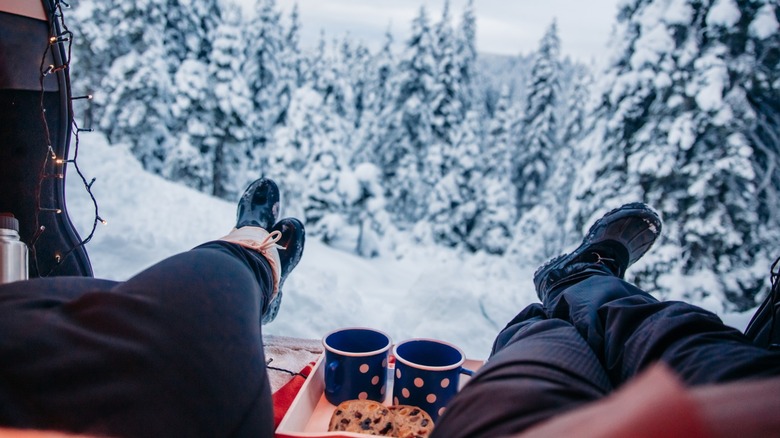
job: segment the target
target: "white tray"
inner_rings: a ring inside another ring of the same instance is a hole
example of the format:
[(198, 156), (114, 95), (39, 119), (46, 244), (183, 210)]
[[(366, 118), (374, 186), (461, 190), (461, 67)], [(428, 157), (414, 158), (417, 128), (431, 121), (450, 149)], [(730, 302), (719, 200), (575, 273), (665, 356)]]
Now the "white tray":
[[(370, 435), (348, 432), (327, 432), (328, 427), (331, 416), (336, 407), (326, 400), (324, 393), (324, 377), (323, 354), (317, 360), (313, 370), (302, 386), (292, 403), (287, 413), (280, 423), (275, 434), (275, 438), (296, 438), (301, 437), (320, 438), (363, 438)], [(388, 387), (384, 401), (385, 405), (391, 405), (394, 364), (391, 360), (388, 369)], [(464, 364), (465, 368), (475, 371), (482, 366), (483, 361), (467, 359)], [(460, 388), (464, 385), (470, 377), (462, 374), (460, 378)]]

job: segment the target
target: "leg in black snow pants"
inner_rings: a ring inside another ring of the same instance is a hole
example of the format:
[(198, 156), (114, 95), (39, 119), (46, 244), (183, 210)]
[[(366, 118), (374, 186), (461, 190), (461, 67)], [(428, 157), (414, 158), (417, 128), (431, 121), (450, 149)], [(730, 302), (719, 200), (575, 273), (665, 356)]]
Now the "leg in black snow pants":
[(488, 437), (510, 435), (524, 430), (552, 417), (604, 397), (655, 362), (665, 362), (688, 386), (780, 375), (780, 354), (754, 345), (740, 331), (724, 325), (716, 315), (695, 306), (680, 302), (660, 302), (647, 293), (622, 280), (625, 270), (648, 250), (660, 232), (660, 221), (654, 211), (643, 204), (629, 204), (607, 214), (594, 225), (576, 250), (552, 260), (540, 268), (533, 278), (542, 304), (532, 304), (517, 315), (496, 338), (490, 358), (484, 366), (452, 401), (434, 429), (434, 437)]

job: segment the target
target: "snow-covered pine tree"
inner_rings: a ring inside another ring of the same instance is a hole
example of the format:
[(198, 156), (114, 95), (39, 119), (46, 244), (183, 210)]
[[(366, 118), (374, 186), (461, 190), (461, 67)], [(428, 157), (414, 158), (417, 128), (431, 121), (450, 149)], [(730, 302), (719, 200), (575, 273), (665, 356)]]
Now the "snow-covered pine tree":
[(307, 186), (306, 177), (303, 169), (308, 165), (320, 128), (323, 108), (321, 95), (307, 83), (293, 91), (292, 97), (284, 124), (278, 127), (274, 132), (273, 145), (268, 152), (269, 162), (267, 172), (279, 185), (285, 204), (285, 215), (305, 218), (303, 208), (304, 192)]
[(299, 17), (298, 4), (296, 3), (291, 11), (289, 20), (290, 24), (283, 42), (282, 47), (281, 60), (282, 64), (280, 80), (281, 85), (279, 97), (280, 113), (276, 123), (282, 125), (286, 122), (287, 114), (293, 93), (302, 83), (303, 80), (305, 56), (301, 53), (300, 40), (300, 22)]
[(173, 99), (171, 78), (168, 74), (162, 44), (149, 46), (142, 54), (133, 50), (115, 60), (102, 84), (106, 94), (100, 94), (99, 104), (103, 109), (98, 127), (104, 133), (112, 144), (128, 144), (133, 154), (142, 164), (147, 171), (161, 174), (169, 149), (173, 147), (174, 137), (168, 128)]
[(395, 85), (396, 57), (393, 48), (394, 39), (388, 26), (385, 36), (383, 46), (367, 63), (369, 70), (366, 82), (363, 104), (364, 108), (360, 123), (353, 137), (353, 153), (352, 160), (353, 164), (366, 163), (382, 164), (383, 149), (393, 148), (393, 144), (384, 144), (383, 140), (387, 137), (389, 121), (393, 119), (391, 113), (394, 109), (393, 100), (396, 95)]
[[(373, 66), (370, 65), (373, 58), (368, 48), (362, 43), (358, 43), (356, 46), (352, 47), (352, 53), (348, 67), (351, 88), (353, 112), (352, 123), (357, 130), (363, 123), (373, 92), (370, 88), (372, 85)], [(354, 153), (356, 145), (349, 148)]]
[(455, 43), (455, 63), (458, 69), (458, 77), (459, 81), (458, 98), (461, 108), (464, 113), (471, 109), (476, 104), (475, 99), (475, 84), (477, 64), (476, 31), (476, 18), (473, 0), (468, 1), (462, 13), (461, 21), (456, 34)]
[(472, 2), (467, 7), (457, 35), (452, 30), (449, 12), (449, 2), (445, 2), (442, 16), (435, 29), (437, 69), (437, 82), (433, 96), (434, 120), (434, 143), (430, 146), (424, 165), (424, 173), (434, 188), (428, 204), (428, 222), (432, 227), (434, 240), (450, 246), (466, 245), (478, 214), (479, 197), (483, 175), (479, 170), (478, 159), (481, 147), (482, 130), (479, 123), (480, 113), (475, 109), (467, 112), (466, 108), (479, 107), (472, 103), (472, 80), (476, 57), (474, 36), (475, 26)]
[[(633, 272), (633, 279), (646, 289), (657, 291), (662, 297), (703, 299), (707, 297), (724, 303), (724, 307), (748, 308), (755, 304), (755, 297), (765, 284), (766, 273), (778, 240), (778, 219), (768, 213), (776, 209), (776, 199), (765, 197), (777, 183), (777, 172), (772, 162), (761, 161), (768, 156), (754, 138), (766, 110), (757, 102), (780, 101), (776, 85), (757, 87), (763, 72), (777, 78), (777, 56), (759, 56), (778, 51), (776, 2), (762, 0), (754, 1), (717, 0), (710, 2), (682, 0), (638, 0), (622, 4), (618, 19), (614, 57), (603, 78), (598, 115), (601, 119), (584, 142), (591, 155), (576, 186), (582, 203), (577, 219), (580, 226), (625, 201), (644, 200), (659, 209), (664, 219), (664, 237)], [(759, 29), (772, 29), (769, 33), (755, 32)]]
[(221, 9), (218, 0), (205, 0), (194, 2), (186, 0), (166, 0), (165, 17), (164, 42), (170, 65), (171, 74), (178, 70), (178, 65), (186, 59), (206, 60), (210, 57), (212, 49), (211, 42), (215, 30), (221, 19)]
[[(344, 234), (350, 224), (348, 220), (347, 207), (356, 196), (351, 180), (347, 179), (351, 174), (346, 152), (343, 146), (346, 142), (346, 133), (350, 124), (334, 113), (328, 102), (321, 101), (322, 97), (317, 95), (320, 100), (319, 104), (315, 101), (309, 110), (319, 108), (319, 112), (310, 112), (307, 116), (310, 125), (307, 129), (309, 138), (311, 154), (305, 165), (303, 174), (306, 178), (303, 203), (305, 220), (312, 235), (320, 237), (325, 243), (337, 245), (348, 239)], [(345, 250), (356, 247), (352, 244), (347, 244)]]
[(586, 123), (588, 123), (588, 112), (593, 109), (590, 107), (591, 99), (590, 91), (593, 86), (593, 77), (588, 67), (581, 65), (574, 66), (571, 88), (566, 104), (566, 118), (563, 122), (562, 128), (561, 143), (562, 147), (566, 147), (570, 148), (575, 146), (587, 131)]
[(431, 103), (433, 110), (433, 143), (428, 145), (428, 153), (423, 163), (423, 173), (429, 185), (434, 186), (443, 175), (449, 173), (444, 157), (451, 154), (454, 143), (453, 135), (456, 127), (460, 125), (464, 117), (460, 99), (461, 94), (460, 73), (460, 67), (457, 63), (456, 52), (456, 43), (449, 11), (449, 0), (445, 0), (442, 15), (433, 32), (434, 42), (434, 53), (436, 65), (435, 75), (436, 81), (431, 98)]
[(346, 218), (341, 215), (344, 209), (344, 198), (340, 190), (339, 183), (344, 166), (331, 144), (320, 144), (307, 167), (303, 206), (308, 231), (311, 235), (319, 237), (325, 244), (336, 244), (342, 233), (346, 228)]
[(210, 69), (213, 39), (222, 15), (218, 0), (206, 0), (194, 3), (183, 0), (168, 0), (166, 12), (165, 44), (168, 67), (173, 80), (173, 103), (168, 126), (177, 139), (166, 160), (163, 175), (174, 181), (178, 181), (205, 193), (214, 194), (214, 146), (210, 132), (215, 124), (216, 99), (211, 81)]
[(202, 60), (189, 58), (180, 63), (174, 75), (174, 101), (171, 109), (174, 126), (177, 126), (177, 141), (167, 158), (164, 175), (174, 181), (179, 181), (205, 193), (213, 194), (214, 180), (213, 175), (214, 145), (211, 141), (211, 131), (214, 124), (215, 103), (214, 90), (210, 83), (208, 59)]
[(573, 231), (570, 214), (572, 207), (577, 204), (572, 200), (574, 180), (583, 160), (583, 153), (578, 145), (590, 122), (586, 115), (586, 108), (590, 107), (587, 85), (589, 80), (588, 70), (583, 66), (575, 66), (571, 87), (565, 108), (561, 115), (561, 119), (565, 120), (564, 130), (560, 146), (551, 157), (551, 171), (537, 203), (522, 215), (513, 231), (517, 237), (510, 246), (509, 251), (512, 255), (525, 263), (540, 264), (553, 257), (566, 251), (567, 247), (574, 241), (578, 243), (582, 236), (580, 230)]
[(327, 50), (327, 55), (323, 58), (325, 62), (319, 76), (319, 80), (316, 84), (316, 89), (322, 94), (325, 105), (335, 117), (340, 118), (354, 126), (357, 120), (354, 88), (358, 80), (355, 74), (360, 58), (364, 56), (364, 49), (361, 44), (352, 44), (348, 34), (341, 40), (333, 40), (331, 49)]
[(387, 241), (392, 233), (394, 227), (385, 209), (384, 190), (381, 184), (381, 170), (371, 163), (359, 163), (352, 174), (357, 186), (357, 191), (350, 191), (355, 195), (350, 198), (348, 210), (354, 216), (347, 219), (358, 226), (358, 235), (356, 241), (356, 253), (364, 257), (373, 257), (381, 255), (387, 245), (383, 243)]
[(277, 181), (284, 197), (288, 215), (292, 214), (305, 218), (305, 192), (307, 185), (304, 169), (312, 158), (313, 149), (322, 129), (322, 118), (325, 112), (322, 95), (317, 90), (320, 72), (325, 70), (326, 60), (326, 46), (324, 32), (321, 32), (318, 47), (299, 64), (302, 68), (299, 85), (295, 88), (281, 124), (274, 130), (272, 142), (267, 149), (268, 163), (266, 174), (270, 175)]
[(560, 73), (560, 44), (555, 21), (552, 22), (540, 42), (538, 51), (535, 55), (528, 85), (528, 91), (524, 117), (524, 132), (521, 144), (513, 161), (512, 181), (517, 190), (517, 201), (518, 213), (522, 214), (538, 203), (545, 184), (553, 169), (553, 160), (560, 146), (558, 122), (556, 112), (558, 105), (557, 101), (560, 91), (559, 77)]
[(479, 158), (480, 163), (477, 181), (473, 185), (478, 208), (474, 226), (468, 238), (469, 245), (474, 250), (483, 250), (489, 253), (502, 254), (509, 246), (517, 219), (516, 192), (511, 179), (511, 155), (518, 147), (518, 138), (521, 122), (521, 114), (512, 101), (509, 86), (505, 85), (501, 91), (493, 117), (489, 122)]
[[(164, 0), (151, 0), (143, 4), (133, 1), (128, 1), (116, 3), (95, 1), (80, 1), (73, 15), (73, 28), (78, 30), (79, 38), (74, 38), (74, 60), (79, 66), (79, 75), (73, 75), (74, 89), (82, 89), (98, 98), (102, 95), (101, 84), (115, 60), (133, 51), (139, 54), (145, 53), (148, 48), (161, 45), (160, 37), (164, 24)], [(156, 31), (148, 31), (149, 27)]]
[[(86, 26), (86, 32), (91, 38), (93, 32), (105, 32), (97, 35), (105, 44), (89, 41), (79, 48), (82, 55), (89, 54), (105, 61), (110, 66), (99, 84), (100, 90), (95, 93), (95, 111), (97, 127), (104, 132), (112, 144), (127, 144), (146, 169), (160, 174), (173, 138), (168, 126), (172, 99), (172, 83), (165, 60), (166, 51), (162, 37), (165, 26), (164, 0), (155, 0), (142, 3), (134, 2), (125, 2), (107, 11), (105, 5), (95, 3), (89, 17), (97, 22)], [(86, 63), (90, 69), (94, 60), (89, 58)], [(117, 15), (120, 10), (125, 16)], [(105, 71), (103, 66), (98, 68)]]
[(758, 184), (756, 196), (759, 200), (759, 226), (757, 233), (767, 242), (766, 255), (770, 259), (779, 255), (770, 242), (777, 242), (778, 224), (780, 217), (780, 206), (777, 201), (780, 197), (780, 116), (780, 48), (780, 8), (776, 2), (768, 1), (752, 2), (753, 7), (740, 22), (739, 26), (742, 30), (733, 34), (727, 45), (741, 47), (744, 25), (749, 39), (744, 42), (744, 54), (740, 58), (740, 73), (745, 77), (745, 86), (753, 115), (747, 135), (752, 146), (754, 167)]
[(381, 167), (385, 173), (385, 183), (390, 194), (389, 208), (397, 224), (402, 227), (413, 224), (425, 216), (426, 194), (430, 192), (430, 185), (426, 184), (422, 172), (423, 159), (428, 156), (428, 147), (434, 142), (433, 125), (432, 98), (436, 81), (436, 69), (434, 43), (426, 9), (422, 6), (418, 15), (413, 21), (411, 34), (398, 70), (399, 87), (394, 107), (393, 117), (384, 144)]
[(251, 149), (252, 135), (252, 97), (245, 77), (242, 73), (242, 68), (247, 62), (247, 54), (245, 48), (250, 45), (244, 38), (243, 21), (239, 10), (227, 8), (222, 12), (222, 21), (216, 29), (213, 40), (209, 71), (215, 99), (214, 114), (214, 122), (207, 143), (213, 144), (213, 195), (228, 200), (237, 199), (244, 187), (258, 176), (253, 170)]
[(453, 247), (463, 247), (473, 250), (468, 241), (474, 227), (480, 206), (483, 175), (480, 170), (481, 158), (480, 154), (482, 133), (479, 116), (476, 111), (469, 111), (465, 120), (453, 129), (452, 139), (454, 143), (445, 157), (447, 172), (436, 185), (429, 198), (428, 213), (434, 241)]
[(246, 27), (247, 41), (250, 41), (248, 59), (243, 71), (247, 78), (250, 92), (254, 102), (253, 127), (253, 154), (256, 161), (256, 172), (261, 172), (267, 167), (268, 147), (275, 128), (287, 116), (286, 109), (282, 102), (288, 99), (286, 86), (291, 75), (283, 70), (290, 67), (282, 58), (284, 51), (284, 30), (280, 21), (280, 14), (277, 10), (275, 0), (257, 0), (257, 12)]

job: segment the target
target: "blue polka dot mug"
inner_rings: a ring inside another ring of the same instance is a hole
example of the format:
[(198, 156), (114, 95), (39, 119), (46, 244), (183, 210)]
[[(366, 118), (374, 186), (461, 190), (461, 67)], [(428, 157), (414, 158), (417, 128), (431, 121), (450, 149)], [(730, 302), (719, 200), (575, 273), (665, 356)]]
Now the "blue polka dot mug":
[(460, 374), (472, 375), (473, 371), (463, 368), (465, 357), (463, 353), (458, 347), (442, 341), (430, 339), (410, 339), (397, 344), (392, 351), (395, 357), (395, 369), (393, 395), (393, 404), (412, 405), (424, 409), (435, 422), (443, 412), (450, 399), (457, 393), (458, 389)]
[(330, 403), (337, 405), (343, 401), (355, 399), (372, 400), (380, 402), (384, 400), (387, 388), (386, 381), (389, 351), (391, 344), (391, 338), (386, 334), (377, 330), (366, 328), (356, 327), (339, 329), (324, 336), (322, 341), (325, 351), (324, 365), (325, 397)]

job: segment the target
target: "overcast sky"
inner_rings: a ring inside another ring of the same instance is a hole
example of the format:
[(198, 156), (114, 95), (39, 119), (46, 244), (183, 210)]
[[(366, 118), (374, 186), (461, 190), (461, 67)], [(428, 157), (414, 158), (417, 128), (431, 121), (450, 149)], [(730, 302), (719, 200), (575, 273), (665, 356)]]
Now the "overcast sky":
[[(619, 0), (474, 0), (477, 19), (477, 44), (479, 52), (512, 55), (529, 52), (537, 48), (540, 39), (553, 19), (557, 20), (563, 53), (585, 62), (601, 59), (612, 28)], [(397, 44), (405, 41), (410, 29), (412, 19), (418, 14), (421, 4), (425, 6), (432, 21), (439, 21), (444, 0), (278, 0), (277, 4), (287, 15), (296, 1), (299, 7), (303, 43), (306, 47), (315, 45), (322, 29), (329, 38), (348, 34), (357, 40), (361, 40), (373, 49), (380, 47), (385, 32), (389, 25)], [(451, 0), (450, 13), (455, 23), (459, 20), (467, 0)]]

